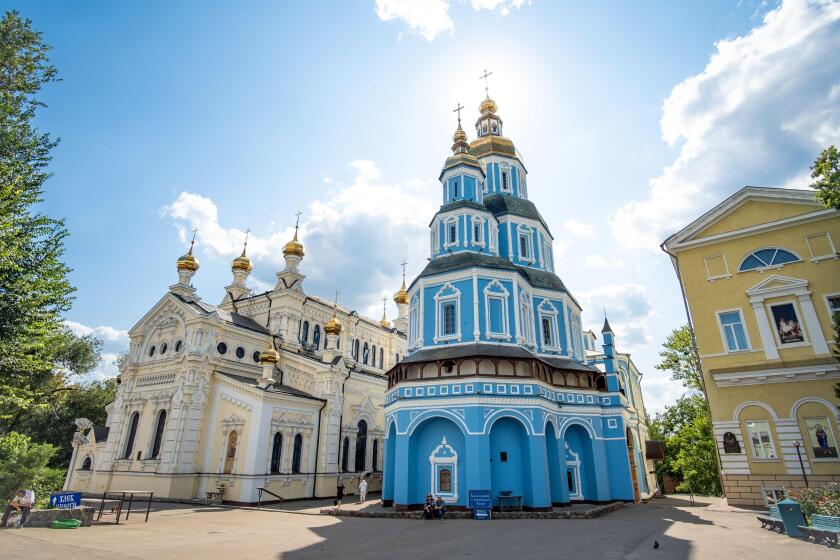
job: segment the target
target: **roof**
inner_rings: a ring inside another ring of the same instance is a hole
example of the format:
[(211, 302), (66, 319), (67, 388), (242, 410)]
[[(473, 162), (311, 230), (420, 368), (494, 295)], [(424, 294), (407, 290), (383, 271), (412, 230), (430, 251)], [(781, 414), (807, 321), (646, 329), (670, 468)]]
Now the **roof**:
[(449, 360), (473, 357), (492, 357), (540, 360), (548, 365), (557, 369), (593, 372), (597, 371), (595, 367), (582, 364), (572, 359), (560, 357), (548, 357), (536, 355), (522, 346), (506, 344), (495, 344), (474, 343), (422, 349), (404, 358), (400, 363), (406, 364), (442, 360)]
[(436, 258), (429, 262), (417, 278), (425, 277), (454, 270), (476, 266), (486, 268), (507, 270), (519, 272), (533, 287), (560, 291), (568, 294), (568, 291), (561, 279), (555, 273), (516, 265), (502, 257), (469, 251), (463, 251)]
[(202, 301), (188, 301), (176, 293), (172, 293), (173, 296), (179, 299), (186, 304), (193, 307), (202, 312), (207, 314), (216, 313), (221, 320), (231, 325), (264, 334), (271, 334), (269, 330), (255, 321), (251, 318), (235, 312), (230, 312)]
[(492, 194), (484, 197), (484, 206), (496, 216), (505, 215), (515, 215), (539, 221), (549, 234), (551, 235), (550, 229), (533, 203), (529, 200), (504, 194)]
[(94, 426), (92, 430), (93, 430), (93, 434), (95, 439), (97, 443), (101, 443), (106, 441), (110, 432), (110, 428), (106, 426)]
[[(283, 394), (320, 401), (324, 400), (296, 388), (278, 383), (275, 383), (263, 390), (267, 392)], [(258, 385), (258, 379), (217, 370), (216, 372), (235, 381), (254, 387)]]
[(493, 134), (488, 134), (477, 139), (470, 143), (470, 148), (469, 153), (478, 158), (493, 154), (497, 154), (520, 159), (513, 142), (509, 139), (505, 137)]

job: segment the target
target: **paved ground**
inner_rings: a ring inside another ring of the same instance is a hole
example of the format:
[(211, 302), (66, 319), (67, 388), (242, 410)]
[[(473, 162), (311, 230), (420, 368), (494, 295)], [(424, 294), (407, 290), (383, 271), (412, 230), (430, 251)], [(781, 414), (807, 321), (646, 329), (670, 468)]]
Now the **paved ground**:
[(103, 524), (86, 529), (62, 530), (28, 528), (0, 530), (0, 558), (7, 560), (77, 560), (174, 559), (197, 558), (202, 560), (348, 558), (411, 560), (415, 558), (529, 558), (732, 559), (806, 558), (813, 560), (840, 558), (837, 550), (796, 540), (761, 529), (753, 513), (726, 511), (711, 499), (691, 505), (687, 500), (671, 498), (622, 509), (595, 520), (501, 520), (482, 522), (464, 520), (420, 521), (393, 519), (336, 518), (315, 513), (325, 502), (296, 503), (284, 511), (176, 506), (160, 506), (145, 525), (140, 514), (121, 525)]

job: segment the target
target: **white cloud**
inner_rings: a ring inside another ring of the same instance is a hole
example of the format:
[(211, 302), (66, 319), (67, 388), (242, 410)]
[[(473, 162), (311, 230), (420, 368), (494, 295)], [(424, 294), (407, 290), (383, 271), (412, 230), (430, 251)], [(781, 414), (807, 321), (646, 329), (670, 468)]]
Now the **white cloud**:
[(623, 352), (631, 352), (651, 342), (650, 334), (656, 314), (651, 304), (646, 288), (638, 284), (630, 283), (614, 283), (576, 292), (576, 297), (584, 309), (590, 311), (584, 318), (588, 328), (599, 334), (605, 311), (617, 340), (617, 345)]
[(619, 268), (623, 266), (623, 262), (618, 259), (609, 259), (599, 254), (586, 255), (584, 262), (585, 266), (589, 268)]
[[(452, 33), (454, 29), (454, 23), (449, 14), (451, 4), (450, 0), (376, 0), (375, 11), (381, 21), (390, 21), (396, 19), (402, 20), (409, 28), (410, 32), (422, 36), (428, 41), (434, 40), (437, 35), (444, 32)], [(469, 0), (474, 11), (488, 10), (496, 11), (502, 15), (508, 15), (512, 9), (519, 9), (527, 0)], [(403, 38), (401, 33), (398, 38)]]
[[(646, 199), (630, 202), (619, 209), (611, 221), (614, 236), (622, 245), (655, 250), (667, 235), (674, 232), (744, 185), (790, 186), (793, 178), (802, 179), (809, 164), (826, 145), (840, 141), (840, 15), (840, 3), (824, 0), (790, 0), (766, 14), (761, 23), (746, 35), (720, 41), (704, 70), (676, 85), (664, 103), (661, 124), (663, 139), (670, 145), (682, 144), (676, 160), (650, 181), (650, 190)], [(807, 182), (795, 185), (803, 189)]]
[(72, 332), (78, 336), (83, 336), (92, 335), (104, 341), (115, 342), (123, 342), (127, 343), (128, 339), (128, 332), (109, 326), (90, 327), (74, 321), (66, 320), (65, 324)]
[(394, 19), (399, 19), (406, 23), (412, 32), (422, 36), (428, 41), (432, 41), (440, 32), (453, 32), (454, 24), (449, 15), (449, 3), (445, 0), (376, 0), (376, 15), (383, 21), (390, 21)]
[(574, 219), (568, 219), (563, 223), (562, 232), (576, 237), (583, 238), (592, 236), (594, 232), (594, 228), (591, 224), (587, 224)]
[[(399, 286), (401, 271), (399, 264), (404, 258), (409, 264), (409, 277), (420, 271), (425, 264), (428, 253), (428, 220), (437, 209), (433, 191), (426, 182), (416, 179), (400, 184), (391, 184), (381, 181), (381, 172), (373, 161), (357, 160), (349, 164), (356, 174), (351, 184), (337, 186), (331, 190), (329, 199), (313, 201), (302, 217), (299, 237), (307, 252), (300, 270), (307, 275), (306, 291), (329, 298), (335, 289), (341, 290), (341, 302), (377, 319), (381, 316), (382, 296), (390, 297)], [(236, 228), (226, 228), (220, 222), (217, 205), (210, 199), (196, 193), (182, 192), (173, 202), (162, 209), (162, 215), (174, 219), (180, 233), (197, 228), (198, 250), (214, 258), (232, 259), (241, 252), (244, 233)], [(251, 282), (262, 289), (274, 285), (273, 275), (284, 266), (280, 249), (292, 236), (294, 228), (286, 227), (261, 236), (253, 232), (249, 238), (248, 253), (255, 267)]]

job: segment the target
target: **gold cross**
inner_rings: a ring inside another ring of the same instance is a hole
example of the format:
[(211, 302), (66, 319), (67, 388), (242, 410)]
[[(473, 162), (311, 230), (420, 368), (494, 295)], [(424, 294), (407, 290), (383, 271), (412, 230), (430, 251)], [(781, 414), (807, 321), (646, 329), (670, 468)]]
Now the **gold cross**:
[(339, 290), (336, 290), (335, 295), (335, 299), (334, 306), (337, 307), (337, 302), (340, 292)]
[(452, 111), (455, 112), (457, 112), (457, 117), (459, 125), (460, 125), (461, 120), (460, 117), (460, 111), (465, 107), (458, 103), (456, 109)]
[(405, 261), (404, 260), (401, 264), (402, 268), (403, 278), (404, 281), (405, 279), (406, 269), (406, 265), (409, 264)]
[(494, 73), (492, 72), (488, 72), (485, 68), (483, 75), (478, 79), (484, 79), (485, 81), (485, 91), (488, 98), (489, 96), (488, 81), (488, 77)]
[(295, 227), (297, 232), (299, 225), (299, 219), (302, 213), (300, 210), (295, 214), (296, 216), (296, 225)]
[(248, 239), (250, 231), (251, 231), (250, 227), (245, 231), (246, 235), (244, 245), (247, 246)]

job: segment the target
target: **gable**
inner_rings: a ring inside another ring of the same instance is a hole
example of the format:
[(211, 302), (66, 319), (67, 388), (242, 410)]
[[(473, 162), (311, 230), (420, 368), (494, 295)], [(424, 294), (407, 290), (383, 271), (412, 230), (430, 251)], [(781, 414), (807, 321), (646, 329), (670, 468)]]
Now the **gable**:
[(810, 204), (794, 203), (781, 200), (771, 200), (749, 199), (741, 204), (734, 207), (688, 238), (688, 240), (696, 240), (753, 226), (770, 223), (811, 213), (824, 209), (817, 203)]
[(147, 333), (158, 328), (175, 327), (178, 323), (183, 324), (187, 319), (198, 315), (197, 311), (189, 305), (184, 303), (181, 299), (169, 292), (160, 299), (129, 331), (129, 336)]

